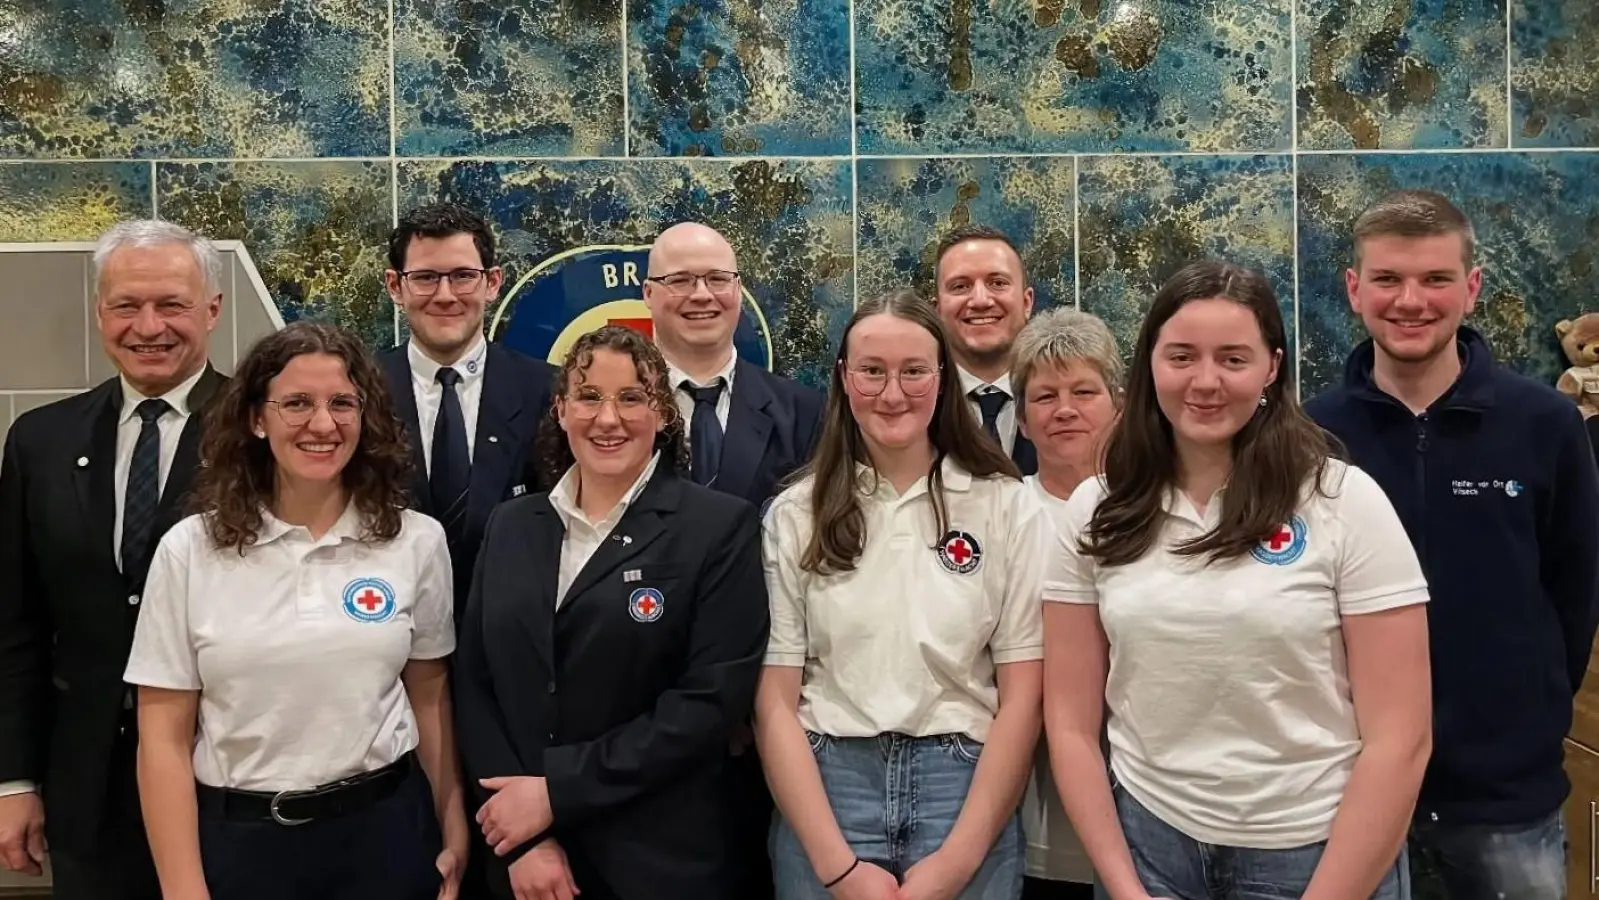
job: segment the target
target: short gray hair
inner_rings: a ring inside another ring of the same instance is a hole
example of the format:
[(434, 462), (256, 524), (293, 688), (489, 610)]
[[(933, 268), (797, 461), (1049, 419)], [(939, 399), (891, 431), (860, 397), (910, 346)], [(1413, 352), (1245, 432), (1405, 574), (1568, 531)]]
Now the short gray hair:
[(115, 251), (124, 247), (148, 247), (169, 244), (178, 244), (187, 248), (192, 254), (201, 273), (208, 299), (221, 291), (222, 263), (220, 254), (210, 241), (176, 224), (158, 219), (139, 219), (118, 222), (102, 234), (97, 241), (93, 254), (96, 291), (98, 295), (100, 274), (106, 261)]
[(1082, 361), (1096, 368), (1119, 407), (1124, 388), (1124, 366), (1111, 331), (1099, 317), (1070, 308), (1056, 308), (1035, 315), (1020, 332), (1014, 346), (1011, 369), (1011, 387), (1019, 407), (1024, 403), (1028, 382), (1043, 365), (1062, 367), (1073, 361)]

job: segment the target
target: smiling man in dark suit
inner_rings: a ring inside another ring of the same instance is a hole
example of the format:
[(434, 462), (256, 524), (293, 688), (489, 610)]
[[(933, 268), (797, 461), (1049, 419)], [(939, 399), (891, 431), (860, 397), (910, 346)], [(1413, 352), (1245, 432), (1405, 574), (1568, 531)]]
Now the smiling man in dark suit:
[[(643, 293), (652, 318), (655, 342), (669, 366), (669, 380), (688, 429), (692, 481), (746, 500), (759, 509), (777, 492), (783, 479), (808, 461), (821, 429), (824, 395), (738, 358), (732, 341), (742, 307), (742, 280), (733, 249), (723, 235), (700, 223), (679, 223), (662, 232), (651, 247)], [(734, 742), (732, 762), (740, 795), (734, 799), (744, 842), (734, 855), (744, 866), (739, 898), (771, 898), (773, 886), (766, 841), (773, 809), (749, 735), (743, 733)]]
[(121, 222), (101, 237), (95, 252), (96, 318), (104, 348), (120, 373), (87, 392), (31, 411), (18, 418), (7, 436), (0, 474), (0, 866), (37, 875), (48, 838), (57, 900), (156, 900), (161, 896), (142, 824), (135, 773), (136, 723), (132, 693), (122, 682), (151, 552), (167, 528), (182, 517), (198, 456), (202, 412), (226, 379), (208, 365), (208, 341), (221, 313), (220, 258), (211, 243), (169, 222)]
[(503, 500), (534, 490), (533, 439), (547, 410), (554, 369), (548, 364), (486, 340), (484, 326), (487, 307), (497, 299), (503, 280), (490, 227), (480, 216), (456, 204), (438, 203), (407, 211), (389, 237), (386, 285), (392, 300), (405, 316), (411, 336), (406, 343), (383, 354), (381, 361), (399, 415), (408, 427), (417, 477), (413, 490), (413, 506), (439, 520), (447, 530), (455, 578), (457, 615), (465, 601), (488, 513)]
[[(488, 515), (502, 501), (536, 489), (534, 439), (548, 408), (554, 367), (485, 339), (484, 326), (487, 307), (497, 299), (503, 280), (490, 227), (480, 216), (456, 204), (434, 203), (407, 212), (389, 236), (386, 286), (393, 301), (406, 317), (411, 338), (379, 358), (397, 411), (407, 429), (417, 479), (412, 490), (413, 507), (439, 520), (445, 526), (454, 577), (456, 623), (460, 623)], [(475, 838), (460, 889), (463, 900), (485, 897), (482, 841)]]

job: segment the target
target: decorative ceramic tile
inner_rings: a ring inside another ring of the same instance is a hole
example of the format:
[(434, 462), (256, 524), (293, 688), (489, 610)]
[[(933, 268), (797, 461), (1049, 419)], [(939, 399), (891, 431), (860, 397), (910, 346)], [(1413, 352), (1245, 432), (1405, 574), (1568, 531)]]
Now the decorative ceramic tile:
[(157, 176), (160, 215), (214, 239), (237, 239), (243, 241), (286, 321), (308, 317), (355, 329), (375, 350), (389, 347), (394, 341), (393, 308), (383, 287), (386, 237), (391, 225), (390, 169), (388, 164), (352, 161), (322, 161), (301, 163), (160, 163)]
[(152, 210), (150, 164), (141, 162), (123, 163), (74, 162), (70, 163), (20, 163), (0, 165), (0, 241), (93, 240), (119, 219), (150, 217)]
[(635, 155), (847, 155), (850, 151), (849, 0), (631, 0), (629, 7), (630, 152)]
[[(401, 209), (441, 198), (463, 203), (489, 218), (498, 232), (506, 283), (499, 306), (491, 312), (491, 332), (498, 340), (502, 330), (535, 328), (561, 335), (570, 323), (589, 325), (589, 313), (612, 301), (637, 311), (642, 261), (632, 268), (554, 264), (600, 252), (631, 251), (647, 246), (662, 229), (678, 222), (698, 221), (719, 229), (735, 247), (746, 292), (745, 320), (762, 357), (752, 360), (813, 384), (824, 384), (837, 337), (853, 307), (849, 163), (830, 161), (639, 160), (624, 163), (604, 161), (401, 163)], [(519, 301), (540, 291), (546, 276), (563, 280), (565, 303), (594, 298), (580, 316)], [(610, 315), (596, 312), (598, 326)]]
[(396, 147), (401, 156), (495, 155), (588, 156), (621, 154), (623, 145), (622, 58), (622, 21), (620, 0), (395, 0)]
[(1303, 339), (1302, 376), (1306, 396), (1341, 379), (1344, 358), (1366, 334), (1349, 307), (1342, 277), (1353, 256), (1350, 232), (1362, 209), (1391, 190), (1425, 187), (1448, 195), (1472, 221), (1478, 240), (1477, 262), (1485, 272), (1478, 307), (1467, 323), (1482, 331), (1499, 359), (1551, 386), (1566, 365), (1553, 330), (1556, 321), (1594, 308), (1599, 292), (1599, 253), (1593, 240), (1599, 228), (1599, 153), (1492, 154), (1317, 156), (1300, 160), (1300, 314)]
[(1003, 230), (1020, 248), (1030, 284), (1035, 288), (1035, 308), (1075, 304), (1073, 197), (1074, 186), (1073, 159), (1064, 157), (1033, 158), (869, 159), (858, 163), (858, 283), (862, 299), (899, 287), (913, 287), (926, 297), (934, 296), (934, 254), (938, 243), (947, 230), (965, 224), (986, 224)]
[(1513, 0), (1512, 13), (1513, 67), (1511, 77), (1515, 107), (1513, 146), (1589, 147), (1599, 145), (1599, 30), (1599, 4), (1585, 0)]
[(1157, 157), (1101, 157), (1082, 160), (1079, 181), (1081, 309), (1102, 317), (1116, 336), (1122, 352), (1129, 355), (1152, 299), (1166, 279), (1187, 264), (1209, 256), (1256, 269), (1267, 275), (1282, 308), (1291, 348), (1295, 343), (1293, 279), (1293, 192), (1292, 159), (1286, 156)]
[(1300, 0), (1298, 105), (1301, 148), (1327, 149), (1360, 148), (1504, 147), (1507, 141), (1505, 0)]
[(388, 149), (388, 45), (386, 0), (285, 0), (271, 3), (204, 0), (176, 3), (93, 0), (8, 0), (0, 5), (0, 155), (40, 158), (238, 156), (310, 157), (386, 153)]
[(855, 4), (859, 147), (862, 152), (891, 153), (1285, 149), (1290, 145), (1291, 0), (1040, 0), (1036, 4), (1007, 0), (948, 0), (860, 0)]

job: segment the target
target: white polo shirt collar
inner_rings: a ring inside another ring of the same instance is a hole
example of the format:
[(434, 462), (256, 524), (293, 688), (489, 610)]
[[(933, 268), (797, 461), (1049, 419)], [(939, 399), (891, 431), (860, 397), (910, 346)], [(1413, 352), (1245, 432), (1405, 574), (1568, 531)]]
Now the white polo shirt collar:
[[(929, 481), (928, 476), (923, 476), (910, 485), (903, 495), (899, 494), (888, 479), (879, 475), (869, 463), (856, 463), (857, 488), (863, 497), (887, 503), (905, 503), (928, 493)], [(940, 465), (944, 490), (965, 493), (971, 489), (972, 475), (946, 454)]]
[(278, 518), (267, 509), (262, 508), (262, 526), (254, 546), (260, 547), (284, 537), (289, 536), (319, 545), (335, 545), (345, 540), (359, 540), (364, 526), (355, 502), (348, 502), (341, 515), (321, 538), (313, 539), (307, 526), (288, 523)]

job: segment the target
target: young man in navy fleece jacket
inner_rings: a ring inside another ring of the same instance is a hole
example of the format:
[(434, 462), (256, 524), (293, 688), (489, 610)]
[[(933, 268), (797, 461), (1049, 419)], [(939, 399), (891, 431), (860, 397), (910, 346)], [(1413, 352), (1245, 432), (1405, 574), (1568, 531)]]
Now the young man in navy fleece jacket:
[(1355, 267), (1345, 272), (1349, 301), (1371, 335), (1348, 359), (1344, 384), (1308, 402), (1306, 411), (1347, 445), (1354, 462), (1380, 481), (1402, 518), (1428, 577), (1434, 712), (1434, 751), (1419, 796), (1410, 842), (1413, 861), (1442, 877), (1450, 900), (1556, 900), (1565, 896), (1563, 803), (1569, 791), (1561, 743), (1571, 724), (1573, 695), (1581, 686), (1599, 614), (1599, 472), (1576, 406), (1556, 391), (1497, 365), (1481, 335), (1460, 325), (1477, 300), (1482, 272), (1472, 264), (1474, 237), (1469, 221), (1444, 196), (1403, 190), (1367, 209), (1355, 225)]

